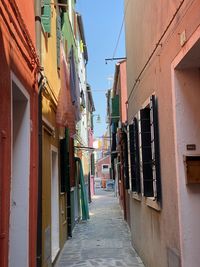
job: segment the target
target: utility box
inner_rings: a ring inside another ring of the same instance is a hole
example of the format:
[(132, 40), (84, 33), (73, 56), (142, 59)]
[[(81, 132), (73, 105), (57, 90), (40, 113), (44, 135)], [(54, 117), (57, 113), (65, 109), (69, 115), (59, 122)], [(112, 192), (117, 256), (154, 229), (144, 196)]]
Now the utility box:
[(185, 175), (186, 173), (186, 184), (200, 184), (200, 155), (195, 155), (185, 156), (184, 154)]

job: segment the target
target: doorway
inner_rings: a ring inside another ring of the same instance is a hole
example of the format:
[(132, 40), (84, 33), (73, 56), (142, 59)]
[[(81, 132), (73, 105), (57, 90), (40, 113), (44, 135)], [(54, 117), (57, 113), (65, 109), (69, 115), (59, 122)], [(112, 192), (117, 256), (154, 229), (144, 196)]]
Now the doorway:
[(58, 176), (58, 152), (56, 148), (52, 146), (51, 149), (51, 238), (51, 247), (52, 263), (60, 249), (59, 244), (59, 195)]
[(29, 256), (28, 258), (29, 250), (29, 186), (30, 164), (30, 105), (29, 96), (26, 91), (14, 75), (12, 75), (11, 94), (11, 125), (12, 147), (11, 159), (12, 165), (11, 181), (10, 208), (9, 244), (9, 267), (14, 267), (16, 266), (25, 267), (29, 266)]

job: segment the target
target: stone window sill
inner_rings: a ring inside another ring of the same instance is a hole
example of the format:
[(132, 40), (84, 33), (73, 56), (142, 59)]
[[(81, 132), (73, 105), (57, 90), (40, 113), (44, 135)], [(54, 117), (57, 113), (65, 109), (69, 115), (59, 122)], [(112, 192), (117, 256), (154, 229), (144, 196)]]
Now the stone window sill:
[(146, 197), (144, 198), (145, 200), (145, 204), (149, 207), (157, 211), (161, 211), (161, 206), (159, 202), (157, 202), (155, 198), (151, 197)]
[(139, 195), (137, 192), (131, 192), (131, 195), (133, 199), (138, 201), (142, 201), (142, 197), (140, 193)]

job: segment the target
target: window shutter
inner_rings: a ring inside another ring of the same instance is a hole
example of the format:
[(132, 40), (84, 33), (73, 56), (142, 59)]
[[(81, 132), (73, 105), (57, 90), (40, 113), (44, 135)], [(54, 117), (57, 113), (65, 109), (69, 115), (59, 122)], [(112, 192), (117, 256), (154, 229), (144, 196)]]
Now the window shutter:
[(130, 150), (130, 155), (131, 171), (132, 189), (132, 191), (139, 193), (141, 192), (140, 179), (140, 168), (139, 151), (138, 132), (138, 122), (136, 118), (134, 118), (134, 123), (129, 126), (129, 130)]
[(124, 163), (124, 167), (125, 183), (125, 188), (128, 189), (130, 188), (129, 181), (129, 173), (128, 168), (129, 170), (128, 157), (128, 148), (127, 137), (127, 133), (125, 132), (123, 132), (123, 153)]
[(57, 68), (60, 68), (60, 50), (61, 34), (61, 18), (60, 14), (57, 14), (56, 24), (56, 28), (57, 42), (56, 40), (57, 44)]
[(151, 136), (152, 148), (153, 168), (154, 179), (156, 182), (156, 196), (158, 201), (161, 201), (161, 183), (160, 164), (160, 157), (159, 138), (159, 134), (158, 115), (158, 106), (157, 99), (155, 95), (152, 95), (150, 101), (151, 117), (152, 127)]
[(153, 179), (152, 162), (152, 158), (151, 139), (151, 134), (150, 115), (150, 108), (148, 107), (141, 110), (140, 109), (141, 129), (141, 133), (142, 153), (142, 158), (143, 176), (144, 194), (146, 197), (150, 197), (154, 196), (153, 187)]
[(43, 0), (42, 5), (42, 12), (41, 19), (44, 30), (46, 33), (50, 34), (51, 30), (51, 9), (50, 0)]
[(61, 178), (61, 192), (66, 192), (70, 190), (70, 185), (69, 168), (69, 156), (68, 145), (67, 138), (65, 138), (60, 140), (60, 160)]
[(95, 175), (95, 164), (94, 155), (92, 152), (91, 157), (91, 175)]

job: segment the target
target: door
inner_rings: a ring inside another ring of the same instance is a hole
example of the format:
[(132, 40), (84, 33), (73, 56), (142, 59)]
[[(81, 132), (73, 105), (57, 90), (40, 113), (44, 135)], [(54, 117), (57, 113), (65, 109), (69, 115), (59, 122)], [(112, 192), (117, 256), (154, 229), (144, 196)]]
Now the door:
[(12, 110), (12, 123), (11, 127), (12, 131), (12, 156), (11, 160), (12, 164), (11, 185), (10, 204), (10, 215), (9, 238), (9, 267), (14, 267), (16, 266), (25, 267), (29, 266), (29, 259), (28, 255), (29, 251), (29, 194), (30, 148), (30, 110), (29, 97), (20, 83), (19, 83), (15, 77), (16, 82), (12, 81), (12, 104), (11, 102)]

